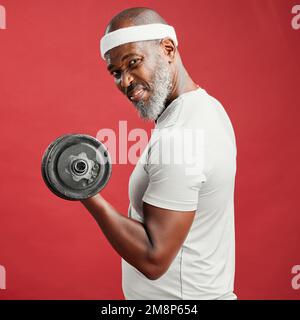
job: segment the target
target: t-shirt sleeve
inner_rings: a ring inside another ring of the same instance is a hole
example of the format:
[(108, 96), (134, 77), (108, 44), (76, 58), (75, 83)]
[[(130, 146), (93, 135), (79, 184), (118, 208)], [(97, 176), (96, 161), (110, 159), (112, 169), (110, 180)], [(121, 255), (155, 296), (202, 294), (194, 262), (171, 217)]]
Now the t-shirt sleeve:
[(198, 138), (192, 133), (192, 137), (177, 130), (175, 131), (162, 133), (160, 136), (149, 148), (147, 159), (144, 167), (149, 177), (149, 184), (143, 196), (142, 200), (147, 203), (155, 206), (167, 209), (181, 211), (191, 211), (197, 209), (199, 193), (202, 183), (206, 181), (204, 170), (204, 156), (202, 139), (200, 134)]

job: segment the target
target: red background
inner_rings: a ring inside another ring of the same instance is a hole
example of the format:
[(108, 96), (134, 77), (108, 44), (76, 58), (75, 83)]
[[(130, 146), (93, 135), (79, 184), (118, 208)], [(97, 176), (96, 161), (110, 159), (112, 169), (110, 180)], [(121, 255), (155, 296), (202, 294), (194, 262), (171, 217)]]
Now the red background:
[[(236, 272), (235, 291), (240, 299), (299, 299), (300, 291), (291, 287), (291, 267), (300, 263), (300, 240), (298, 139), (299, 135), (299, 83), (300, 31), (291, 27), (293, 1), (281, 0), (225, 0), (146, 1), (112, 0), (108, 1), (34, 0), (0, 0), (7, 10), (7, 30), (0, 30), (0, 105), (1, 109), (0, 138), (1, 197), (0, 230), (0, 262), (7, 270), (7, 290), (0, 290), (0, 299), (122, 299), (120, 258), (112, 248), (93, 219), (80, 203), (64, 201), (52, 195), (43, 183), (40, 172), (41, 157), (48, 144), (63, 133), (78, 132), (95, 135), (100, 128), (111, 128), (117, 131), (119, 121), (128, 120), (128, 128), (146, 128), (149, 133), (153, 125), (141, 122), (131, 104), (119, 93), (99, 56), (99, 40), (106, 25), (112, 16), (127, 7), (146, 6), (154, 8), (176, 28), (179, 40), (179, 49), (187, 69), (198, 84), (222, 102), (234, 124), (238, 150), (238, 165), (235, 196), (236, 220)], [(101, 194), (125, 215), (128, 205), (127, 184), (133, 165), (114, 165), (110, 183)]]

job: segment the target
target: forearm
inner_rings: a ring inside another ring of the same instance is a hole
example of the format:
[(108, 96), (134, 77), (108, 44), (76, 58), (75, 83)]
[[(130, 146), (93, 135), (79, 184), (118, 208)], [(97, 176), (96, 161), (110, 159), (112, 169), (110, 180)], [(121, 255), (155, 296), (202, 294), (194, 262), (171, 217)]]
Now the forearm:
[(94, 197), (81, 201), (83, 204), (96, 220), (102, 231), (110, 243), (120, 256), (149, 278), (153, 278), (155, 271), (159, 266), (155, 262), (155, 253), (148, 234), (143, 224), (130, 218), (126, 217), (119, 213), (100, 195), (93, 196)]

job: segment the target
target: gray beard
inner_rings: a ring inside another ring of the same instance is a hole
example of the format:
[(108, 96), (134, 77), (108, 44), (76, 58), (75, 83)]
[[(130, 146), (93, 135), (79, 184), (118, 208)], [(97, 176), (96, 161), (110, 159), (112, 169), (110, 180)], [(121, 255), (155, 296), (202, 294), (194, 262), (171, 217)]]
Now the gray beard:
[(141, 100), (134, 104), (139, 113), (139, 116), (143, 119), (152, 121), (157, 120), (160, 114), (164, 111), (166, 107), (165, 105), (166, 101), (170, 94), (172, 89), (172, 82), (171, 73), (168, 67), (168, 65), (159, 61), (155, 70), (154, 78), (151, 84), (153, 89), (153, 94), (149, 98), (148, 102)]

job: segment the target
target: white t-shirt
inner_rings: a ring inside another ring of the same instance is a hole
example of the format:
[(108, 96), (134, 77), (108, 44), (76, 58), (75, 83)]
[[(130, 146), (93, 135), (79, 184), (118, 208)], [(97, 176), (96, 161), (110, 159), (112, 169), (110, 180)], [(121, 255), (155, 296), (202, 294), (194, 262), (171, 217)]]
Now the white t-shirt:
[[(236, 168), (236, 145), (234, 132), (230, 120), (220, 102), (211, 96), (202, 87), (192, 91), (184, 93), (171, 102), (157, 120), (149, 142), (134, 169), (129, 180), (129, 195), (130, 203), (128, 211), (128, 216), (143, 223), (143, 201), (155, 206), (172, 210), (183, 211), (196, 210), (196, 215), (188, 235), (166, 273), (156, 280), (149, 280), (142, 273), (122, 259), (122, 287), (125, 298), (146, 300), (157, 299), (237, 299), (233, 292), (235, 265), (234, 200), (234, 188)], [(182, 154), (193, 156), (182, 161)]]

